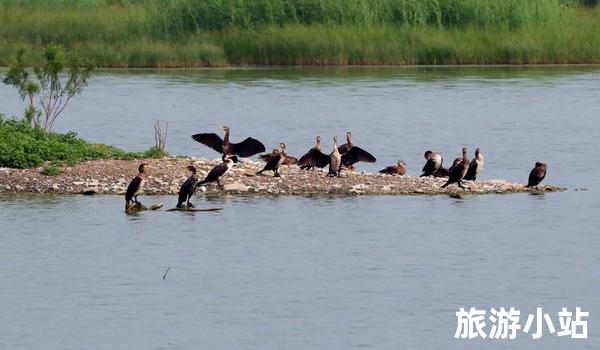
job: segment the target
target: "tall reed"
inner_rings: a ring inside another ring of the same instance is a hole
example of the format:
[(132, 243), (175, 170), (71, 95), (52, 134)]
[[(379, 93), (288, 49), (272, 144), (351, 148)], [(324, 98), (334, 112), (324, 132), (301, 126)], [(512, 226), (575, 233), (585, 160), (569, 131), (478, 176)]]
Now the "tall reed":
[[(180, 67), (219, 66), (231, 64), (439, 64), (536, 63), (600, 63), (600, 8), (578, 7), (573, 0), (255, 0), (0, 0), (0, 66), (7, 65), (14, 51), (23, 44), (34, 47), (58, 43), (68, 49), (77, 48), (82, 56), (92, 57), (101, 67)], [(39, 60), (38, 56), (30, 56), (31, 61)]]

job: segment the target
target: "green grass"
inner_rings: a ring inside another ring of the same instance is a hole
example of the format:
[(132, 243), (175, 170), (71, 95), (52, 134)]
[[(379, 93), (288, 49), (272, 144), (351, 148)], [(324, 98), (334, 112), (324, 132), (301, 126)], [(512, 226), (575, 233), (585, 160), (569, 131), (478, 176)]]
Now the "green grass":
[[(102, 144), (91, 144), (77, 137), (76, 133), (59, 134), (61, 133), (48, 132), (32, 127), (22, 120), (5, 119), (0, 116), (0, 167), (27, 168), (39, 166), (47, 162), (55, 164), (67, 164), (72, 165), (84, 160), (103, 159), (125, 159), (148, 158), (159, 158), (167, 155), (154, 149), (141, 153), (126, 152), (115, 147)], [(42, 169), (46, 175), (57, 175), (53, 164)]]
[[(87, 56), (103, 67), (184, 67), (277, 64), (506, 64), (535, 63), (600, 63), (600, 9), (578, 5), (574, 0), (244, 0), (15, 0), (0, 0), (0, 65), (6, 66), (17, 48), (24, 45), (37, 49), (49, 44), (59, 44), (69, 49), (78, 49), (81, 56)], [(41, 60), (32, 53), (40, 50), (31, 50), (30, 62)], [(596, 0), (579, 0), (584, 3)]]

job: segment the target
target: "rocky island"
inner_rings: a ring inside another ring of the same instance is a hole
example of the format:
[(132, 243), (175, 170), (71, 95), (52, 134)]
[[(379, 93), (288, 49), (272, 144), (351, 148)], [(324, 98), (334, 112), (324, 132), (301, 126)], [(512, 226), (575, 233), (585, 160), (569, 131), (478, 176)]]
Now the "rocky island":
[[(280, 195), (315, 196), (324, 195), (348, 196), (357, 195), (447, 195), (458, 196), (470, 194), (503, 194), (525, 192), (552, 192), (566, 190), (560, 187), (551, 185), (541, 185), (535, 188), (526, 188), (524, 184), (512, 183), (503, 180), (465, 181), (466, 191), (453, 185), (446, 188), (441, 188), (446, 179), (428, 177), (424, 178), (413, 176), (396, 176), (344, 171), (341, 178), (329, 178), (324, 171), (309, 171), (301, 170), (296, 166), (283, 166), (282, 178), (275, 178), (270, 174), (259, 176), (254, 175), (265, 164), (248, 160), (244, 160), (236, 165), (223, 179), (223, 191), (215, 183), (200, 187), (198, 194), (203, 192), (207, 194)], [(42, 174), (42, 168), (19, 169), (7, 168), (0, 168), (0, 193), (47, 194), (100, 194), (119, 195), (124, 193), (130, 180), (134, 177), (139, 163), (148, 163), (149, 178), (144, 188), (145, 195), (157, 195), (176, 194), (187, 175), (186, 166), (192, 164), (197, 168), (199, 177), (203, 178), (220, 160), (216, 159), (173, 157), (158, 159), (130, 160), (101, 160), (87, 161), (71, 167), (62, 167), (59, 175), (49, 176)]]

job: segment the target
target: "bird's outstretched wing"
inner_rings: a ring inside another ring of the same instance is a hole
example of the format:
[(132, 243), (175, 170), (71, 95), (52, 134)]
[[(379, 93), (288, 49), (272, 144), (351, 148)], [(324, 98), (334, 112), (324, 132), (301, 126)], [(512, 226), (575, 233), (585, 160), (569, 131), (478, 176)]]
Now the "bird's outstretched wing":
[(312, 166), (322, 168), (328, 165), (330, 161), (331, 157), (327, 155), (316, 149), (309, 150), (309, 152), (302, 156), (298, 163), (299, 166)]
[(346, 154), (342, 155), (342, 164), (346, 166), (351, 165), (359, 161), (372, 163), (376, 162), (376, 158), (368, 152), (359, 147), (355, 146), (349, 150)]
[(251, 137), (249, 137), (240, 143), (232, 144), (233, 148), (233, 153), (243, 158), (250, 157), (261, 152), (265, 152), (265, 146), (259, 141)]
[(259, 158), (260, 159), (266, 162), (267, 162), (277, 155), (279, 153), (277, 152), (270, 152), (272, 153), (268, 153), (260, 155)]
[(192, 135), (193, 140), (203, 144), (220, 153), (223, 153), (223, 139), (215, 133), (200, 133)]
[(283, 163), (283, 165), (291, 165), (296, 164), (298, 163), (298, 159), (294, 157), (290, 156), (287, 156)]
[(316, 150), (315, 149), (311, 149), (306, 153), (299, 159), (298, 164), (300, 166), (304, 166), (311, 165), (310, 163), (312, 159), (313, 155)]

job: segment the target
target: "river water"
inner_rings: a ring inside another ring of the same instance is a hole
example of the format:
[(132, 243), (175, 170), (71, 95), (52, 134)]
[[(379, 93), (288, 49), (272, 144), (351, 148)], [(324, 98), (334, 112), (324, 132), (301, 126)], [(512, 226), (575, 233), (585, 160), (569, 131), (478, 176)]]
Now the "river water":
[[(216, 158), (216, 153), (192, 141), (188, 135), (230, 124), (234, 141), (253, 135), (270, 148), (284, 140), (290, 153), (299, 155), (312, 146), (314, 135), (320, 134), (329, 150), (331, 137), (352, 130), (355, 143), (377, 155), (377, 165), (359, 165), (359, 170), (374, 171), (401, 158), (408, 163), (410, 175), (418, 174), (426, 148), (443, 152), (447, 162), (459, 155), (461, 146), (480, 147), (487, 159), (482, 178), (524, 182), (535, 161), (545, 161), (549, 168), (546, 182), (569, 188), (563, 193), (477, 196), (458, 199), (439, 197), (265, 198), (197, 198), (198, 206), (225, 208), (219, 213), (187, 213), (147, 212), (130, 217), (122, 214), (122, 197), (0, 197), (0, 302), (0, 349), (346, 349), (355, 347), (381, 349), (599, 349), (600, 279), (600, 226), (596, 159), (600, 149), (600, 69), (592, 67), (482, 68), (425, 68), (243, 69), (180, 71), (100, 71), (83, 94), (74, 101), (56, 125), (59, 131), (74, 130), (85, 139), (114, 144), (129, 150), (144, 150), (153, 145), (152, 123), (157, 119), (169, 122), (168, 152)], [(540, 307), (550, 314), (556, 328), (560, 328), (557, 313), (563, 307), (588, 310), (589, 339), (559, 338), (545, 327), (543, 338), (536, 340), (521, 331), (515, 340), (454, 340), (458, 307), (487, 309), (511, 306), (521, 310), (521, 324)], [(0, 85), (0, 112), (19, 115), (23, 108), (15, 92)], [(144, 201), (172, 204), (174, 197), (152, 197)]]

